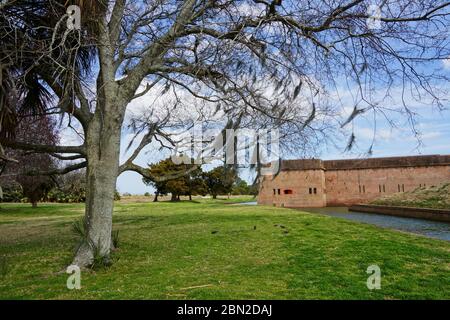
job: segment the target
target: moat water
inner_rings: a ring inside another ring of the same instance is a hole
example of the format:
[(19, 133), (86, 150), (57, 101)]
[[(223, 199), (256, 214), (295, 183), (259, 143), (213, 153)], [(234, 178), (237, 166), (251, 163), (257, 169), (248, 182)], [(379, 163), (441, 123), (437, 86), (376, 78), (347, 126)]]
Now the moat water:
[[(322, 214), (370, 224), (382, 227), (418, 234), (429, 237), (443, 240), (450, 241), (450, 223), (432, 221), (430, 220), (410, 218), (391, 216), (371, 213), (357, 212), (352, 212), (348, 211), (348, 208), (342, 207), (328, 207), (324, 208), (302, 208), (298, 210), (314, 213)], [(248, 202), (246, 203), (240, 203), (240, 205), (256, 205), (256, 202)]]
[(450, 223), (433, 221), (429, 220), (391, 216), (371, 213), (357, 212), (352, 212), (348, 211), (348, 208), (338, 207), (327, 207), (325, 208), (302, 208), (303, 211), (322, 214), (370, 224), (386, 228), (389, 228), (411, 233), (420, 234), (429, 237), (450, 241)]

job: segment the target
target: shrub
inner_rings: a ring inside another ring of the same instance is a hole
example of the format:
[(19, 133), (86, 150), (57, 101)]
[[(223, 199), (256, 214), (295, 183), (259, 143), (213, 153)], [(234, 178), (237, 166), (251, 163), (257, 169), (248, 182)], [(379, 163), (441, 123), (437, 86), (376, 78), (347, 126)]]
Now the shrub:
[(99, 270), (97, 269), (105, 268), (111, 266), (111, 261), (110, 257), (102, 254), (100, 248), (100, 243), (96, 244), (95, 244), (91, 241), (89, 244), (93, 250), (93, 259), (92, 263), (89, 267), (92, 269)]
[(24, 198), (25, 198), (23, 194), (22, 188), (17, 184), (12, 184), (14, 185), (4, 186), (2, 188), (3, 192), (3, 196), (2, 201), (5, 202), (23, 202)]
[(113, 230), (112, 233), (112, 243), (114, 248), (119, 248), (119, 230)]
[[(86, 217), (83, 217), (73, 222), (72, 227), (72, 231), (77, 238), (77, 242), (75, 248), (75, 252), (79, 250), (81, 246), (86, 245), (91, 247), (93, 251), (93, 261), (90, 267), (92, 269), (96, 269), (104, 267), (110, 266), (111, 264), (110, 258), (101, 254), (100, 249), (100, 245), (95, 243), (89, 239), (87, 232), (87, 222)], [(112, 240), (115, 247), (119, 245), (119, 231), (113, 231), (112, 236)]]
[(76, 203), (85, 202), (86, 198), (86, 196), (85, 189), (79, 189), (65, 190), (54, 188), (49, 193), (46, 200), (50, 202), (67, 203)]
[(78, 241), (75, 248), (75, 252), (83, 245), (87, 242), (87, 221), (85, 216), (84, 216), (72, 223), (72, 231), (77, 238)]

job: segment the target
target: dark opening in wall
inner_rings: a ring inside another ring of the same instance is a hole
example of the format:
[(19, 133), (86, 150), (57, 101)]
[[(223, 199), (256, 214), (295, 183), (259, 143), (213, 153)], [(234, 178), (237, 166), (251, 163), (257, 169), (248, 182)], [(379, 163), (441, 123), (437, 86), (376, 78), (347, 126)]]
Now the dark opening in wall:
[(398, 192), (400, 192), (401, 191), (400, 186), (400, 184), (398, 184)]
[(314, 188), (314, 194), (317, 194), (317, 188)]
[(365, 187), (365, 185), (363, 185), (363, 193), (365, 193), (366, 192)]
[(403, 183), (402, 186), (402, 192), (405, 192), (405, 188)]
[(312, 188), (309, 188), (309, 194), (312, 194)]
[(281, 193), (281, 189), (278, 189), (277, 192), (279, 196)]
[(361, 185), (359, 185), (359, 193), (363, 192), (362, 191)]
[(383, 192), (386, 192), (386, 189), (384, 184), (383, 187)]
[(382, 192), (381, 185), (379, 185), (379, 193), (381, 193)]
[(273, 194), (276, 195), (276, 189), (273, 189)]
[(284, 192), (284, 194), (289, 195), (289, 194), (293, 194), (293, 190), (289, 189), (285, 189)]

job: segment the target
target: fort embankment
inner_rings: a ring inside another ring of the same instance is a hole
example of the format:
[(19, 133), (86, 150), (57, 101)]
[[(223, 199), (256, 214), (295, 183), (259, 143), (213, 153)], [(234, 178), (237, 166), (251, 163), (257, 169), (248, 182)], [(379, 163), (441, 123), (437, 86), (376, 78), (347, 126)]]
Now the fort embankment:
[(438, 209), (419, 208), (403, 207), (394, 206), (372, 205), (358, 204), (360, 205), (354, 205), (349, 207), (349, 211), (360, 212), (372, 213), (396, 216), (415, 218), (425, 219), (437, 221), (450, 222), (450, 210)]

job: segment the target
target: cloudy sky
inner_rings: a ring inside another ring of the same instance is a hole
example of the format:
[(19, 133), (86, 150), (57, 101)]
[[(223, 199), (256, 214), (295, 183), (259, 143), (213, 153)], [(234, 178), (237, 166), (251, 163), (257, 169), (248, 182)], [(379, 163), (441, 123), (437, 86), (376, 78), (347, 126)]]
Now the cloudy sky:
[[(444, 96), (444, 109), (440, 110), (430, 106), (430, 102), (424, 99), (416, 99), (406, 96), (406, 103), (410, 109), (417, 113), (415, 130), (419, 132), (419, 136), (414, 135), (410, 124), (405, 116), (394, 113), (388, 114), (389, 119), (395, 123), (394, 127), (388, 125), (386, 119), (380, 115), (375, 115), (370, 112), (360, 115), (331, 140), (318, 146), (314, 152), (316, 156), (325, 159), (359, 158), (368, 156), (368, 150), (372, 146), (372, 157), (420, 155), (431, 154), (450, 154), (450, 104)], [(140, 175), (132, 172), (125, 172), (118, 178), (117, 185), (118, 191), (122, 193), (141, 194), (148, 192), (152, 193), (153, 189), (143, 183)], [(350, 90), (339, 88), (330, 96), (342, 114), (343, 120), (351, 113), (355, 104), (355, 98)], [(157, 146), (151, 145), (143, 150), (135, 162), (140, 165), (145, 166), (149, 163), (161, 160), (170, 155), (167, 151), (159, 150)], [(154, 96), (147, 95), (132, 102), (127, 111), (128, 118), (135, 114), (139, 114), (148, 110), (148, 106), (155, 103)], [(63, 129), (61, 133), (61, 144), (81, 144), (81, 139), (69, 129)], [(125, 161), (133, 150), (126, 152), (126, 147), (129, 143), (133, 135), (125, 130), (122, 136), (121, 155), (121, 162)], [(383, 105), (398, 107), (400, 102), (401, 90), (393, 88), (391, 97), (382, 101)], [(345, 151), (348, 138), (353, 132), (356, 137), (355, 144), (351, 151)], [(450, 59), (442, 63), (442, 67), (450, 73)], [(283, 158), (299, 158), (296, 154), (282, 155)], [(444, 82), (443, 89), (448, 89), (450, 84)], [(249, 178), (248, 173), (244, 173), (244, 178)]]
[[(402, 128), (381, 128), (376, 131), (376, 141), (373, 148), (373, 157), (396, 156), (427, 154), (450, 154), (450, 111), (441, 112), (430, 110), (424, 110), (419, 120), (418, 128), (422, 133), (420, 140), (412, 134), (411, 130), (406, 126)], [(355, 134), (357, 138), (355, 148), (350, 152), (345, 152), (345, 145), (337, 146), (331, 145), (323, 146), (323, 150), (319, 151), (321, 158), (326, 159), (338, 159), (347, 158), (364, 157), (372, 142), (374, 133), (373, 128), (369, 125), (355, 128)], [(142, 179), (139, 174), (131, 172), (125, 172), (118, 178), (117, 185), (119, 192), (128, 192), (132, 194), (142, 194), (146, 192), (152, 193), (153, 189), (142, 183)], [(152, 159), (161, 159), (166, 157), (161, 152), (154, 151), (141, 155), (136, 162), (143, 165)]]

